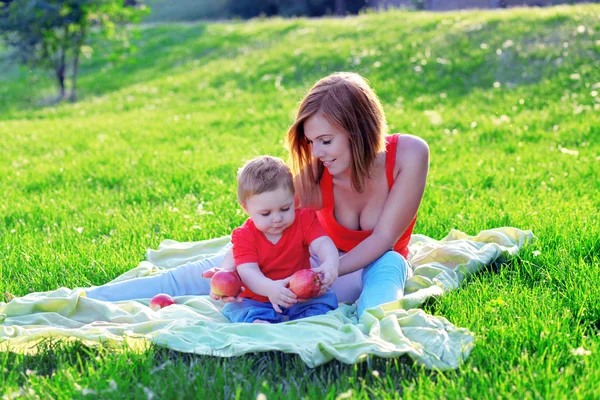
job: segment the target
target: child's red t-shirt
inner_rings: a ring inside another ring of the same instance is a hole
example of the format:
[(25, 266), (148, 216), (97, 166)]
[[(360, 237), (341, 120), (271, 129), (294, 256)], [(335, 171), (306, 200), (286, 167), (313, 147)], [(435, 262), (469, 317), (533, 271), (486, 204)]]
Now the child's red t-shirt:
[[(295, 222), (283, 232), (282, 236), (276, 244), (271, 243), (262, 232), (257, 229), (251, 217), (240, 227), (232, 232), (233, 255), (236, 266), (247, 263), (257, 263), (262, 273), (268, 278), (274, 280), (284, 279), (301, 269), (310, 268), (310, 260), (309, 245), (314, 240), (327, 234), (319, 222), (315, 211), (311, 209), (295, 209)], [(254, 293), (247, 288), (239, 296), (263, 302), (269, 302), (268, 298)]]

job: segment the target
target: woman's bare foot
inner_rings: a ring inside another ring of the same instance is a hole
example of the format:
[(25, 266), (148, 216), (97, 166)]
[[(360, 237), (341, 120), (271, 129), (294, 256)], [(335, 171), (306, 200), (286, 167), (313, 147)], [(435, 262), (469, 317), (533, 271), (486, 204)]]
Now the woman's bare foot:
[(270, 322), (269, 321), (259, 320), (261, 319), (257, 319), (252, 322), (254, 323), (259, 323), (266, 324), (270, 324)]

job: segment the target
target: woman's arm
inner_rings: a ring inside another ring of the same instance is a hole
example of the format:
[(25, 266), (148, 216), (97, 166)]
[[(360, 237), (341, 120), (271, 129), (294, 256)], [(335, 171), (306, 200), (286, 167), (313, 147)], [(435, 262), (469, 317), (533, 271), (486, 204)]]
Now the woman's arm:
[(322, 274), (322, 285), (326, 288), (330, 286), (337, 278), (339, 273), (339, 253), (332, 240), (327, 236), (322, 236), (310, 242), (310, 251), (317, 256), (321, 263), (314, 271)]
[(221, 269), (228, 271), (234, 271), (236, 270), (233, 255), (233, 251), (231, 247), (226, 253), (222, 261), (221, 265)]
[(396, 159), (396, 164), (399, 168), (393, 185), (385, 202), (377, 223), (371, 235), (349, 252), (340, 257), (339, 274), (341, 276), (363, 268), (377, 259), (392, 247), (407, 229), (417, 213), (424, 191), (429, 168), (429, 149), (425, 141), (419, 138), (407, 135), (399, 137)]

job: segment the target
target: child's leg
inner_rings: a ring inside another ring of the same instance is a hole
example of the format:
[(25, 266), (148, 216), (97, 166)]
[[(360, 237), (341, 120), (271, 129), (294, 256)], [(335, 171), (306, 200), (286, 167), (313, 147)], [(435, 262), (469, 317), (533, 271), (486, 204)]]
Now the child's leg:
[(190, 262), (175, 268), (171, 269), (164, 273), (156, 276), (137, 278), (125, 281), (104, 285), (86, 290), (87, 297), (94, 299), (106, 301), (114, 301), (143, 298), (150, 298), (159, 293), (165, 293), (173, 296), (196, 295), (208, 295), (210, 291), (210, 279), (206, 279), (201, 276), (203, 272), (211, 268), (220, 266), (225, 253), (195, 262)]
[(358, 312), (359, 318), (365, 310), (389, 302), (402, 298), (404, 290), (405, 283), (408, 276), (408, 263), (399, 253), (392, 251), (388, 251), (378, 259), (363, 269), (362, 275), (363, 285), (363, 290), (357, 302)]
[(270, 302), (260, 302), (249, 299), (243, 299), (242, 302), (233, 302), (225, 304), (222, 310), (223, 315), (228, 318), (232, 322), (245, 322), (250, 323), (256, 320), (266, 321), (274, 323), (282, 322), (283, 318), (282, 314), (277, 313)]
[(299, 302), (290, 307), (288, 311), (289, 320), (294, 320), (318, 315), (322, 315), (338, 307), (338, 302), (336, 294), (332, 290), (328, 290), (322, 295), (304, 302)]

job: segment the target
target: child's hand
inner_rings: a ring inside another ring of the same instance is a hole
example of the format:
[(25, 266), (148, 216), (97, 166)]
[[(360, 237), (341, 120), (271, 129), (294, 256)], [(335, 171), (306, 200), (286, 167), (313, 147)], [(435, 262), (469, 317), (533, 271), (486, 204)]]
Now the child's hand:
[[(212, 299), (216, 300), (220, 300), (225, 303), (234, 302), (240, 302), (244, 299), (241, 297), (229, 297), (223, 296), (223, 297), (215, 295), (211, 290), (209, 294)], [(201, 277), (210, 279), (217, 272), (222, 270), (227, 271), (228, 269), (221, 268), (217, 267), (214, 267), (203, 272)], [(240, 293), (241, 293), (246, 289), (242, 286)]]
[(279, 313), (282, 313), (280, 306), (288, 308), (294, 305), (297, 301), (296, 296), (288, 287), (291, 277), (282, 280), (272, 281), (271, 282), (267, 290), (266, 295), (272, 304), (275, 311)]

